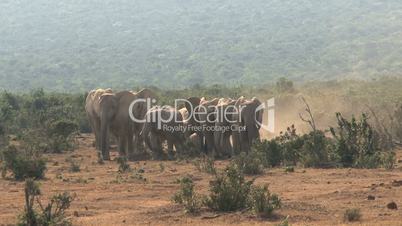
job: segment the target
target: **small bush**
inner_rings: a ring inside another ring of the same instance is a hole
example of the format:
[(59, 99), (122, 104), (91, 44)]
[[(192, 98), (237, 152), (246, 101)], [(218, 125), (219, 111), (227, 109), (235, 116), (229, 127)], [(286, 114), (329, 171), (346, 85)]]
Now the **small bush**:
[(203, 172), (210, 174), (216, 174), (216, 171), (214, 159), (204, 155), (205, 156), (201, 156), (201, 158), (194, 160), (193, 164), (197, 169), (198, 171)]
[(323, 167), (329, 163), (329, 152), (328, 154), (329, 144), (328, 145), (329, 140), (325, 136), (324, 132), (320, 131), (321, 130), (316, 130), (302, 136), (303, 142), (301, 153), (301, 163), (306, 167)]
[(396, 156), (395, 152), (385, 152), (387, 153), (383, 153), (382, 158), (382, 164), (385, 169), (389, 170), (394, 169), (396, 160)]
[(271, 194), (267, 186), (253, 186), (250, 193), (250, 198), (249, 202), (250, 206), (256, 215), (260, 217), (269, 217), (272, 215), (273, 211), (280, 208), (281, 206), (281, 201), (279, 197), (275, 194)]
[[(34, 225), (49, 226), (54, 225), (63, 226), (72, 225), (71, 221), (65, 216), (65, 212), (69, 207), (74, 198), (68, 193), (58, 194), (53, 196), (50, 201), (47, 205), (43, 205), (39, 197), (41, 194), (40, 190), (39, 185), (32, 180), (27, 180), (25, 186), (25, 209), (23, 213), (19, 216), (19, 220), (18, 225)], [(35, 207), (35, 203), (37, 203), (37, 207)]]
[(118, 171), (121, 173), (131, 172), (131, 168), (126, 157), (122, 156), (121, 156), (116, 159), (116, 160), (119, 165), (119, 167)]
[(159, 163), (160, 173), (161, 171), (161, 173), (165, 171), (165, 165), (163, 163)]
[(71, 121), (65, 120), (57, 120), (57, 121), (49, 123), (49, 126), (47, 130), (48, 144), (48, 150), (49, 148), (52, 153), (60, 153), (64, 151), (74, 150), (75, 149), (75, 145), (74, 138), (77, 133), (78, 129), (79, 129), (77, 124)]
[(376, 168), (381, 164), (379, 152), (380, 150), (378, 142), (378, 137), (371, 125), (368, 122), (368, 118), (364, 113), (359, 120), (354, 117), (349, 121), (342, 117), (341, 113), (335, 113), (338, 121), (338, 126), (336, 129), (330, 128), (332, 134), (336, 141), (335, 153), (336, 153), (341, 164), (346, 167), (369, 168)]
[(350, 222), (358, 221), (362, 218), (361, 217), (360, 209), (354, 208), (350, 209), (347, 209), (344, 214), (344, 220)]
[(280, 135), (274, 139), (281, 145), (281, 150), (282, 160), (284, 165), (296, 165), (299, 160), (300, 160), (301, 150), (303, 146), (304, 142), (303, 137), (299, 136), (296, 132), (294, 125), (290, 125), (285, 132), (280, 132)]
[(135, 167), (134, 170), (129, 169), (131, 170), (128, 171), (133, 171), (133, 173), (130, 177), (133, 179), (139, 180), (145, 182), (148, 180), (146, 179), (148, 178), (144, 177), (144, 171), (145, 173), (144, 169), (141, 168), (137, 170)]
[(241, 152), (239, 156), (235, 157), (231, 164), (236, 164), (238, 167), (244, 174), (249, 175), (256, 175), (261, 174), (264, 172), (263, 165), (261, 159), (261, 157), (255, 152), (251, 152), (248, 154)]
[(80, 164), (72, 158), (68, 158), (67, 161), (70, 165), (69, 171), (72, 172), (80, 172), (81, 168), (80, 170)]
[(8, 170), (12, 172), (16, 180), (22, 180), (26, 178), (43, 179), (46, 169), (46, 160), (39, 155), (37, 155), (24, 151), (17, 150), (17, 148), (13, 146), (9, 146), (7, 149), (2, 152), (2, 158), (3, 162), (2, 171), (2, 175), (5, 176)]
[(183, 205), (187, 213), (196, 213), (200, 211), (201, 205), (200, 197), (195, 193), (194, 188), (194, 184), (191, 178), (187, 177), (183, 177), (185, 178), (180, 179), (180, 189), (172, 198), (175, 203)]
[(288, 216), (278, 224), (274, 225), (277, 226), (289, 226), (290, 225), (289, 222), (289, 216)]
[(210, 192), (209, 196), (205, 200), (205, 204), (210, 208), (217, 211), (234, 211), (243, 209), (247, 207), (247, 202), (251, 187), (253, 181), (246, 181), (242, 172), (237, 166), (232, 164), (227, 167), (224, 173), (220, 175), (216, 175), (216, 179), (210, 182)]
[(285, 169), (286, 174), (287, 173), (291, 173), (295, 172), (294, 166), (286, 166)]
[(263, 141), (256, 141), (253, 145), (251, 151), (252, 152), (257, 153), (257, 155), (261, 158), (262, 164), (266, 167), (273, 167), (278, 166), (281, 164), (282, 160), (282, 149), (279, 143), (275, 140), (269, 140), (271, 141), (265, 140), (261, 140)]

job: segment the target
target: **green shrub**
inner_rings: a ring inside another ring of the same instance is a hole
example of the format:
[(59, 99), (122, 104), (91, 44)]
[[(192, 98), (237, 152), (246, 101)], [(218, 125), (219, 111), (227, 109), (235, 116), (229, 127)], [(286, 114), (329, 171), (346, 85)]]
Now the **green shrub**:
[(251, 149), (251, 152), (253, 152), (257, 154), (261, 159), (262, 163), (265, 167), (273, 167), (278, 166), (281, 164), (282, 160), (282, 148), (280, 144), (275, 140), (263, 140), (261, 141), (256, 141), (253, 145)]
[(396, 161), (396, 156), (395, 152), (385, 152), (387, 153), (383, 153), (382, 158), (382, 164), (384, 168), (389, 170), (394, 169)]
[(398, 141), (402, 141), (402, 104), (399, 104), (395, 110), (392, 116), (392, 120), (393, 119), (391, 123), (392, 125), (392, 131), (391, 131), (394, 136)]
[(286, 132), (282, 132), (279, 136), (269, 141), (265, 140), (254, 143), (251, 151), (257, 153), (265, 167), (273, 167), (281, 165), (295, 165), (300, 162), (306, 167), (320, 167), (329, 163), (329, 154), (331, 151), (331, 143), (330, 139), (326, 137), (323, 131), (317, 130), (311, 132), (302, 136), (297, 135), (293, 125), (288, 127)]
[(12, 172), (16, 180), (22, 180), (26, 178), (43, 179), (46, 169), (46, 160), (39, 155), (37, 155), (24, 151), (17, 150), (14, 146), (10, 146), (5, 150), (2, 151), (2, 158), (3, 162), (2, 171), (2, 175), (5, 176), (8, 170)]
[(26, 143), (27, 147), (36, 145), (39, 151), (57, 153), (68, 150), (72, 150), (76, 148), (75, 136), (79, 129), (79, 122), (84, 121), (88, 124), (88, 122), (83, 105), (85, 101), (83, 95), (70, 95), (50, 93), (45, 93), (42, 89), (25, 94), (10, 94), (5, 92), (0, 95), (0, 130), (9, 135), (15, 135), (21, 143)]
[(354, 208), (350, 209), (347, 209), (344, 214), (344, 220), (350, 222), (359, 221), (361, 217), (360, 209)]
[(326, 166), (329, 162), (329, 152), (328, 154), (329, 144), (328, 145), (329, 140), (325, 136), (324, 131), (316, 130), (302, 136), (303, 141), (303, 145), (302, 147), (300, 160), (302, 164), (306, 167), (321, 167)]
[(273, 211), (280, 208), (281, 206), (281, 201), (279, 197), (275, 194), (271, 194), (267, 186), (253, 186), (250, 193), (249, 204), (252, 209), (257, 216), (262, 217), (269, 217), (272, 215)]
[(380, 150), (378, 143), (378, 138), (372, 126), (368, 123), (368, 119), (366, 115), (362, 114), (361, 118), (357, 119), (354, 117), (349, 121), (342, 117), (341, 113), (335, 113), (338, 121), (338, 126), (336, 129), (330, 128), (332, 134), (336, 141), (335, 148), (335, 152), (341, 164), (346, 167), (369, 168), (377, 168), (381, 163), (379, 152)]
[(70, 165), (69, 170), (71, 172), (80, 172), (81, 168), (80, 170), (80, 164), (72, 158), (68, 158), (67, 161)]
[(194, 184), (191, 178), (187, 177), (183, 177), (185, 178), (180, 179), (180, 189), (172, 198), (175, 203), (183, 205), (187, 213), (198, 213), (201, 207), (201, 200), (199, 196), (195, 193), (194, 188)]
[(131, 168), (126, 157), (122, 156), (119, 156), (116, 160), (119, 165), (119, 169), (118, 170), (120, 173), (131, 172)]
[(295, 172), (294, 166), (286, 166), (285, 168), (285, 172), (290, 173)]
[(287, 217), (278, 224), (275, 224), (275, 226), (289, 226), (290, 225), (289, 222), (289, 214)]
[(165, 171), (165, 165), (163, 163), (159, 163), (159, 168), (161, 173)]
[[(32, 180), (27, 180), (25, 184), (25, 208), (23, 213), (19, 217), (19, 221), (16, 225), (26, 226), (24, 225), (34, 226), (32, 225), (49, 226), (56, 225), (61, 226), (65, 226), (72, 225), (71, 221), (65, 216), (65, 212), (69, 207), (74, 198), (68, 193), (58, 194), (53, 196), (50, 201), (47, 205), (43, 205), (39, 197), (41, 194), (39, 187), (39, 185)], [(35, 207), (35, 203), (37, 203), (37, 207)]]
[(236, 156), (232, 162), (230, 163), (237, 165), (237, 166), (244, 174), (249, 175), (253, 175), (262, 174), (264, 171), (262, 162), (261, 157), (259, 154), (253, 151), (248, 154), (244, 152), (240, 153), (240, 155)]
[(203, 172), (210, 174), (216, 174), (215, 162), (214, 159), (209, 157), (205, 155), (204, 155), (199, 158), (193, 161), (194, 166), (196, 167), (198, 171)]
[(282, 77), (278, 79), (276, 83), (276, 90), (278, 93), (293, 92), (295, 90), (294, 87), (293, 82), (285, 77)]
[(296, 132), (294, 125), (290, 125), (285, 132), (280, 132), (280, 135), (274, 139), (281, 145), (281, 149), (282, 161), (284, 165), (296, 165), (299, 160), (300, 160), (301, 150), (303, 146), (304, 142), (303, 138), (299, 136)]
[(49, 126), (47, 130), (48, 144), (48, 150), (49, 148), (52, 153), (59, 153), (63, 151), (73, 150), (75, 149), (75, 145), (74, 138), (78, 130), (78, 125), (75, 123), (71, 121), (67, 120), (57, 120), (57, 121), (49, 123)]
[(223, 174), (216, 175), (214, 180), (210, 182), (210, 193), (208, 197), (204, 200), (206, 205), (210, 208), (217, 211), (234, 211), (243, 209), (247, 207), (247, 203), (248, 197), (253, 181), (246, 181), (240, 169), (235, 165), (229, 165)]

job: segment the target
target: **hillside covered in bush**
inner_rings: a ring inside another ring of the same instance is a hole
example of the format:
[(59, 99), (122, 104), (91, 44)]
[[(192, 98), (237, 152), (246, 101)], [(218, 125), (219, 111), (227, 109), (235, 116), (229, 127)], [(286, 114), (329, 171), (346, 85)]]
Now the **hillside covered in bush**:
[(96, 87), (129, 88), (136, 86), (150, 85), (168, 88), (181, 88), (199, 84), (203, 85), (220, 84), (236, 86), (240, 84), (258, 85), (270, 83), (280, 77), (286, 77), (294, 81), (322, 80), (344, 78), (370, 78), (387, 75), (401, 76), (402, 66), (401, 18), (402, 2), (395, 0), (348, 1), (278, 0), (270, 1), (256, 0), (190, 1), (168, 0), (142, 1), (121, 0), (67, 1), (52, 1), (48, 0), (26, 1), (2, 0), (0, 6), (0, 88), (19, 91), (42, 87), (50, 90), (74, 92), (87, 90)]

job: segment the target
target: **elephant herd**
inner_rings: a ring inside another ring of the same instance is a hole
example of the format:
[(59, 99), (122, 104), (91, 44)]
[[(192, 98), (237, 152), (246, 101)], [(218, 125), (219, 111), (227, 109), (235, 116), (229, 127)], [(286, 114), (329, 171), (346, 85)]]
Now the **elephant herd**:
[(119, 154), (127, 157), (132, 160), (145, 151), (146, 146), (155, 158), (163, 157), (165, 145), (169, 155), (185, 153), (191, 146), (194, 150), (216, 157), (225, 157), (232, 156), (243, 151), (248, 153), (253, 142), (259, 139), (259, 130), (262, 124), (263, 111), (260, 101), (256, 98), (248, 99), (241, 97), (237, 99), (223, 98), (215, 98), (208, 100), (203, 97), (191, 97), (183, 100), (185, 105), (181, 108), (169, 106), (154, 106), (156, 96), (150, 89), (143, 89), (138, 92), (126, 91), (114, 92), (110, 89), (97, 89), (88, 93), (86, 100), (85, 108), (92, 130), (95, 135), (95, 145), (103, 160), (110, 160), (109, 148), (111, 134), (117, 139)]

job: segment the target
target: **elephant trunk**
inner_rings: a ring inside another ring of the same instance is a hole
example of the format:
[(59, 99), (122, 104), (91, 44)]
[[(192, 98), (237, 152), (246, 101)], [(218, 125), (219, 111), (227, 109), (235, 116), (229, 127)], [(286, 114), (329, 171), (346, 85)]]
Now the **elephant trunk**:
[(101, 148), (102, 158), (105, 160), (110, 160), (109, 149), (109, 122), (106, 114), (102, 114), (101, 117)]

